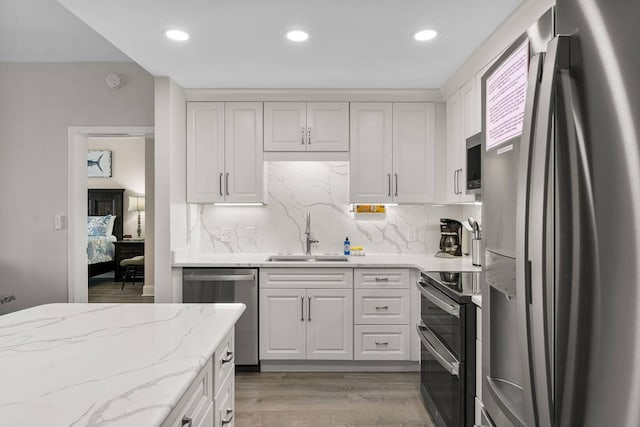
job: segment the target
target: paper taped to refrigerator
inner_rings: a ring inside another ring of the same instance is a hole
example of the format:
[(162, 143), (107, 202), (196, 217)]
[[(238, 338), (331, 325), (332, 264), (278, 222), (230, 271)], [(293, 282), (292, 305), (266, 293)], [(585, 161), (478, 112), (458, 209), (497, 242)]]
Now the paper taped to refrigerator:
[(509, 140), (522, 134), (527, 86), (528, 78), (529, 48), (529, 41), (527, 40), (510, 55), (486, 80), (486, 147), (487, 151)]

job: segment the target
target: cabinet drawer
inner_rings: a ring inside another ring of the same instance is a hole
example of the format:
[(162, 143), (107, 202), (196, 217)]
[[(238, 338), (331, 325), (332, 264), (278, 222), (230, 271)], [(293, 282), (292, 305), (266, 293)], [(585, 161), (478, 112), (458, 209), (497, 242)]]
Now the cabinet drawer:
[(228, 374), (224, 382), (214, 398), (214, 426), (219, 427), (230, 427), (234, 426), (234, 422), (235, 410), (234, 406), (235, 384), (235, 375), (233, 371), (228, 373)]
[(356, 325), (354, 328), (354, 340), (355, 360), (409, 360), (409, 341), (410, 337), (408, 325)]
[(176, 406), (172, 414), (166, 420), (173, 420), (163, 425), (175, 427), (183, 425), (183, 420), (192, 419), (192, 426), (207, 425), (202, 423), (207, 419), (207, 413), (211, 411), (211, 407), (213, 403), (213, 365), (212, 360), (209, 360), (198, 375), (187, 391), (180, 400)]
[(314, 268), (264, 268), (260, 270), (260, 288), (351, 288), (353, 285), (353, 278), (352, 269)]
[(408, 324), (410, 317), (409, 290), (391, 289), (392, 290), (372, 289), (358, 289), (354, 290), (355, 302), (354, 324)]
[(357, 288), (409, 288), (410, 272), (408, 269), (356, 269), (354, 272), (354, 287)]
[(214, 394), (218, 392), (224, 380), (227, 376), (229, 372), (233, 372), (235, 356), (234, 351), (234, 328), (232, 328), (216, 350), (213, 357), (214, 371)]

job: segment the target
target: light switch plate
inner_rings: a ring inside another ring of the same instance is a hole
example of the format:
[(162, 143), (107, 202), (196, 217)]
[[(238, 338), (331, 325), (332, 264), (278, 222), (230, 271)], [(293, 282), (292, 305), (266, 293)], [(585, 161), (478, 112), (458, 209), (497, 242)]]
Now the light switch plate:
[(407, 236), (407, 240), (412, 242), (417, 240), (417, 229), (412, 227), (408, 229)]
[(64, 229), (64, 223), (65, 217), (62, 215), (55, 215), (54, 218), (54, 229), (56, 230), (60, 230)]
[(220, 238), (222, 242), (230, 242), (232, 238), (232, 232), (234, 231), (230, 228), (223, 228), (221, 232), (221, 234)]

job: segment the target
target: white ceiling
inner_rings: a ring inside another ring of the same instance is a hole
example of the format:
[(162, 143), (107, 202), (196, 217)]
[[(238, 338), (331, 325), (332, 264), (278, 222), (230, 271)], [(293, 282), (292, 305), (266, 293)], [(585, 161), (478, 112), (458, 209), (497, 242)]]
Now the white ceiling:
[[(185, 88), (438, 88), (499, 25), (522, 4), (523, 0), (144, 0), (57, 0), (123, 52), (115, 49), (77, 20), (52, 0), (0, 0), (3, 9), (0, 14), (0, 60), (10, 57), (25, 59), (60, 56), (62, 60), (126, 60), (125, 54), (154, 75), (170, 76)], [(294, 44), (284, 39), (283, 33), (290, 28), (304, 28), (312, 34), (305, 44)], [(435, 28), (440, 34), (435, 40), (421, 44), (412, 40), (411, 33), (422, 28)], [(172, 26), (189, 32), (192, 38), (186, 43), (170, 42), (162, 33)], [(14, 28), (26, 23), (29, 33), (15, 36), (4, 25)], [(17, 46), (5, 48), (5, 40), (15, 40)], [(8, 11), (14, 15), (5, 18), (5, 3), (11, 5)]]

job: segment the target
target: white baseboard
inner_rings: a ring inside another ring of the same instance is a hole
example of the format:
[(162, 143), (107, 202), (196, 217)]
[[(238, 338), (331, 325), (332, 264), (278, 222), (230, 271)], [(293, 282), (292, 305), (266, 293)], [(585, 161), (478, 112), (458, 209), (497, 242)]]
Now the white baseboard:
[(149, 297), (147, 296), (153, 297), (155, 289), (154, 288), (154, 284), (147, 284), (145, 283), (143, 287), (142, 296), (145, 297)]
[(418, 362), (400, 361), (308, 361), (292, 360), (263, 360), (259, 363), (261, 372), (416, 372), (420, 371), (420, 365)]

